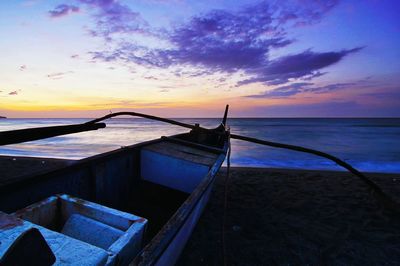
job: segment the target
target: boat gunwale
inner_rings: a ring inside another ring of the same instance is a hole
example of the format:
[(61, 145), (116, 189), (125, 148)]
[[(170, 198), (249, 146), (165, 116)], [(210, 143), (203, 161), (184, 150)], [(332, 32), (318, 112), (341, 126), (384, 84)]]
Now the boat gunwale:
[[(121, 147), (121, 148), (98, 154), (85, 158), (78, 160), (69, 160), (73, 162), (72, 163), (53, 170), (42, 172), (30, 173), (25, 175), (21, 175), (17, 180), (13, 182), (0, 184), (0, 193), (5, 190), (18, 188), (22, 186), (31, 184), (40, 179), (42, 181), (53, 178), (55, 178), (58, 173), (67, 174), (73, 171), (82, 167), (89, 166), (95, 162), (101, 162), (107, 160), (111, 158), (116, 158), (130, 152), (133, 149), (139, 148), (145, 146), (163, 141), (160, 137), (159, 139), (155, 139), (126, 146)], [(34, 158), (40, 158), (38, 157), (31, 157)]]
[[(162, 255), (183, 227), (204, 194), (208, 190), (215, 179), (216, 174), (225, 160), (228, 148), (228, 139), (226, 138), (220, 153), (201, 182), (194, 191), (190, 193), (188, 197), (171, 217), (163, 226), (159, 231), (130, 263), (143, 265), (144, 264), (154, 264)], [(85, 167), (92, 167), (92, 163), (97, 163), (105, 161), (111, 158), (117, 158), (126, 154), (135, 149), (166, 141), (165, 137), (155, 139), (134, 144), (78, 160), (71, 160), (73, 163), (45, 172), (39, 172), (22, 175), (14, 182), (0, 184), (0, 193), (16, 189), (33, 184), (38, 180), (45, 181), (56, 177), (60, 174), (67, 174), (78, 169)], [(190, 132), (186, 132), (170, 136), (175, 138), (190, 134)]]

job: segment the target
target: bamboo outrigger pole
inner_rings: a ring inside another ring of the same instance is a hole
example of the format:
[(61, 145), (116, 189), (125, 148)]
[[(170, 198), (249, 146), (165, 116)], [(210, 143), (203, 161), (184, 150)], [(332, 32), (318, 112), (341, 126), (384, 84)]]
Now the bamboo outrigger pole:
[[(123, 115), (140, 117), (163, 122), (191, 129), (217, 132), (210, 129), (204, 128), (197, 125), (193, 125), (181, 122), (171, 119), (163, 118), (136, 112), (116, 112), (87, 122), (83, 124), (38, 128), (17, 130), (0, 132), (0, 145), (4, 145), (36, 140), (61, 135), (91, 130), (96, 130), (100, 128), (104, 128), (107, 125), (98, 122), (114, 117)], [(230, 133), (227, 133), (230, 138), (254, 143), (267, 146), (292, 150), (316, 155), (330, 160), (344, 168), (359, 178), (371, 188), (377, 198), (392, 209), (400, 210), (399, 204), (381, 190), (381, 188), (374, 182), (349, 164), (338, 158), (332, 155), (316, 150), (299, 146), (292, 145), (268, 141)], [(222, 121), (222, 125), (226, 126), (229, 105), (226, 105), (224, 116)]]
[(95, 130), (106, 127), (106, 123), (96, 123), (94, 124), (82, 124), (72, 125), (58, 126), (44, 127), (24, 129), (0, 132), (0, 145), (6, 145), (19, 143), (37, 140), (63, 135), (82, 132), (87, 131)]

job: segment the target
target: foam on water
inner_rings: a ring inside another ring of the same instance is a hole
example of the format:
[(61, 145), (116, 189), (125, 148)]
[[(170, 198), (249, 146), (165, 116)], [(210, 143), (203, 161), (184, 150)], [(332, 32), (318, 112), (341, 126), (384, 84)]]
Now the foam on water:
[[(265, 119), (227, 119), (232, 132), (239, 134), (263, 139), (308, 147), (330, 153), (348, 162), (361, 171), (372, 172), (400, 173), (400, 118), (370, 119), (290, 119), (267, 118)], [(186, 132), (186, 129), (148, 120), (135, 119), (112, 119), (107, 121), (107, 128), (100, 130), (68, 135), (37, 141), (0, 147), (0, 154), (5, 155), (51, 157), (57, 158), (78, 159), (83, 158), (136, 143), (178, 133)], [(326, 170), (344, 170), (331, 162), (312, 155), (272, 148), (234, 140), (232, 144), (232, 165), (237, 166), (267, 167)], [(87, 119), (0, 119), (0, 131), (32, 127), (48, 126), (81, 123)], [(215, 127), (220, 123), (220, 119), (178, 119), (184, 122), (193, 124), (198, 123), (205, 127)]]

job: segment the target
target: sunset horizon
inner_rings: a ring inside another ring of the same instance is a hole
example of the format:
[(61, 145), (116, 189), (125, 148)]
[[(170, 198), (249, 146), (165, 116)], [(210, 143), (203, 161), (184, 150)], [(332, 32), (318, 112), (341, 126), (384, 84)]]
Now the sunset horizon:
[(13, 0), (0, 3), (0, 265), (192, 265), (400, 265), (400, 14), (400, 0), (67, 0)]
[(26, 0), (0, 3), (0, 30), (2, 40), (0, 44), (0, 115), (12, 118), (83, 117), (95, 117), (122, 110), (142, 112), (169, 117), (220, 117), (226, 104), (231, 106), (231, 117), (400, 117), (400, 94), (399, 90), (400, 72), (400, 26), (396, 17), (400, 5), (395, 1), (296, 1), (241, 1), (234, 4), (227, 1), (151, 1), (77, 0), (66, 3), (62, 1), (53, 2)]

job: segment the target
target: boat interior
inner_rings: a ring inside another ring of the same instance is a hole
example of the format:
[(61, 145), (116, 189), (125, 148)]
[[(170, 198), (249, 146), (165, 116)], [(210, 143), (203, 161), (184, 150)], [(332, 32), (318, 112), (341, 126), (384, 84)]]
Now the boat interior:
[[(56, 233), (88, 244), (88, 249), (93, 253), (100, 254), (97, 263), (104, 262), (109, 266), (117, 263), (126, 264), (163, 229), (179, 208), (192, 208), (199, 195), (190, 197), (210, 175), (210, 170), (217, 164), (221, 165), (227, 149), (224, 135), (214, 133), (225, 131), (218, 128), (215, 132), (200, 132), (193, 130), (189, 133), (167, 137), (126, 147), (113, 151), (76, 161), (39, 158), (30, 158), (6, 157), (0, 158), (0, 168), (2, 172), (0, 180), (0, 213), (22, 220), (28, 224), (24, 230), (29, 229), (31, 224), (38, 227), (44, 238), (55, 239), (48, 234)], [(0, 256), (7, 253), (7, 249), (0, 246)], [(67, 256), (60, 251), (55, 257)], [(131, 244), (134, 237), (136, 242)], [(56, 244), (48, 242), (50, 246)]]

